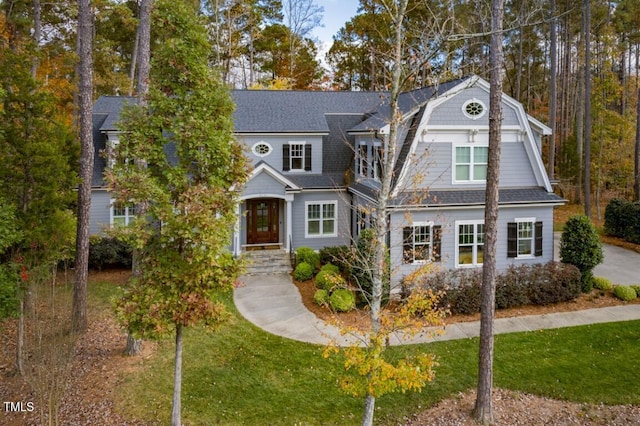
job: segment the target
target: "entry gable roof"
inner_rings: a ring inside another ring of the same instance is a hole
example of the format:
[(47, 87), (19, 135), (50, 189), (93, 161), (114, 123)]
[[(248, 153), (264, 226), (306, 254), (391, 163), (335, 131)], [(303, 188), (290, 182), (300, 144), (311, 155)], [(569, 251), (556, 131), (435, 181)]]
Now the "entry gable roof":
[(260, 175), (264, 173), (268, 175), (284, 186), (294, 190), (300, 190), (301, 188), (294, 182), (283, 175), (264, 161), (259, 161), (249, 175), (248, 182), (256, 178)]

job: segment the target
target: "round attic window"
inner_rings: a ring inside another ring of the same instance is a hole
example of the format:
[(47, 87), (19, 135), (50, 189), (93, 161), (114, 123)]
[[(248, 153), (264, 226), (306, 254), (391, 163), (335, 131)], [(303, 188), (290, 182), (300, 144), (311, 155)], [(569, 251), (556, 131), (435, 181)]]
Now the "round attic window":
[(473, 99), (466, 102), (463, 106), (463, 111), (466, 116), (474, 120), (478, 119), (484, 115), (486, 111), (485, 105), (480, 101), (476, 99)]
[(265, 142), (259, 142), (254, 145), (253, 144), (252, 150), (255, 155), (262, 157), (269, 155), (271, 153), (272, 149), (271, 145)]

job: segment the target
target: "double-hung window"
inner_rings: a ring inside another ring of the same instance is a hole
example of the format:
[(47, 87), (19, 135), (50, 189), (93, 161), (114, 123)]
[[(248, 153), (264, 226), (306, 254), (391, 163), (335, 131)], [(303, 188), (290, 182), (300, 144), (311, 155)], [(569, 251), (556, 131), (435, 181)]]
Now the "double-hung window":
[(311, 145), (304, 142), (292, 142), (283, 145), (283, 171), (311, 171), (311, 155), (312, 149)]
[(110, 219), (111, 218), (110, 222), (112, 226), (124, 226), (128, 225), (132, 222), (135, 217), (135, 206), (132, 204), (125, 204), (114, 202), (111, 205)]
[(306, 237), (332, 237), (337, 236), (337, 201), (324, 201), (320, 202), (306, 202)]
[(416, 264), (425, 263), (428, 261), (440, 261), (440, 256), (441, 226), (435, 226), (431, 223), (414, 223), (413, 226), (403, 227), (403, 263), (408, 264)]
[(542, 222), (534, 220), (536, 218), (519, 218), (512, 222), (508, 223), (507, 248), (507, 256), (515, 258), (526, 258), (542, 256), (542, 250), (543, 226)]
[(454, 178), (455, 182), (485, 182), (487, 174), (488, 150), (488, 146), (456, 146), (454, 149)]
[(456, 237), (457, 241), (456, 254), (456, 260), (457, 266), (479, 266), (483, 264), (484, 254), (484, 225), (483, 221), (460, 221), (456, 223)]

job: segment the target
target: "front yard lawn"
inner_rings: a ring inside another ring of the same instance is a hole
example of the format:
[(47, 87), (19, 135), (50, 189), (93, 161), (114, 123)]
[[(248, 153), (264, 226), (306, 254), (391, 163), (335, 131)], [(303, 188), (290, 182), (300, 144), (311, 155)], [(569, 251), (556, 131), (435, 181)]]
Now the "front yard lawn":
[[(291, 425), (296, 424), (360, 424), (363, 401), (341, 393), (337, 384), (343, 373), (339, 361), (335, 357), (321, 358), (322, 347), (293, 341), (268, 334), (250, 324), (237, 314), (229, 297), (228, 301), (234, 313), (234, 322), (217, 333), (208, 334), (199, 329), (188, 330), (185, 337), (183, 397), (183, 418), (185, 424)], [(495, 386), (573, 401), (612, 404), (640, 404), (640, 369), (634, 367), (640, 336), (640, 321), (617, 323), (496, 336)], [(437, 354), (440, 364), (436, 371), (436, 380), (422, 392), (386, 396), (378, 399), (376, 415), (380, 424), (397, 424), (404, 416), (419, 412), (441, 400), (474, 387), (476, 383), (478, 341), (474, 338), (440, 343), (390, 348), (389, 355), (398, 356), (419, 351), (431, 351)], [(118, 390), (118, 409), (127, 415), (166, 424), (170, 415), (173, 366), (173, 343), (168, 341), (159, 345), (155, 354), (144, 362), (143, 369), (136, 374), (128, 376)]]

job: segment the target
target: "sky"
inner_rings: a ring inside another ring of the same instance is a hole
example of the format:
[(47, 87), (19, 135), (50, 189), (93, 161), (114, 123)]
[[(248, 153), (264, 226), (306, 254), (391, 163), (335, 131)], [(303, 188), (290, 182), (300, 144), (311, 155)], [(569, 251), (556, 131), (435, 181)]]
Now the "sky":
[(320, 41), (317, 45), (319, 52), (318, 58), (323, 58), (331, 46), (333, 40), (332, 38), (346, 22), (350, 20), (356, 13), (359, 4), (359, 0), (316, 0), (316, 4), (324, 8), (324, 12), (323, 19), (324, 27), (314, 29), (313, 36), (317, 37)]

